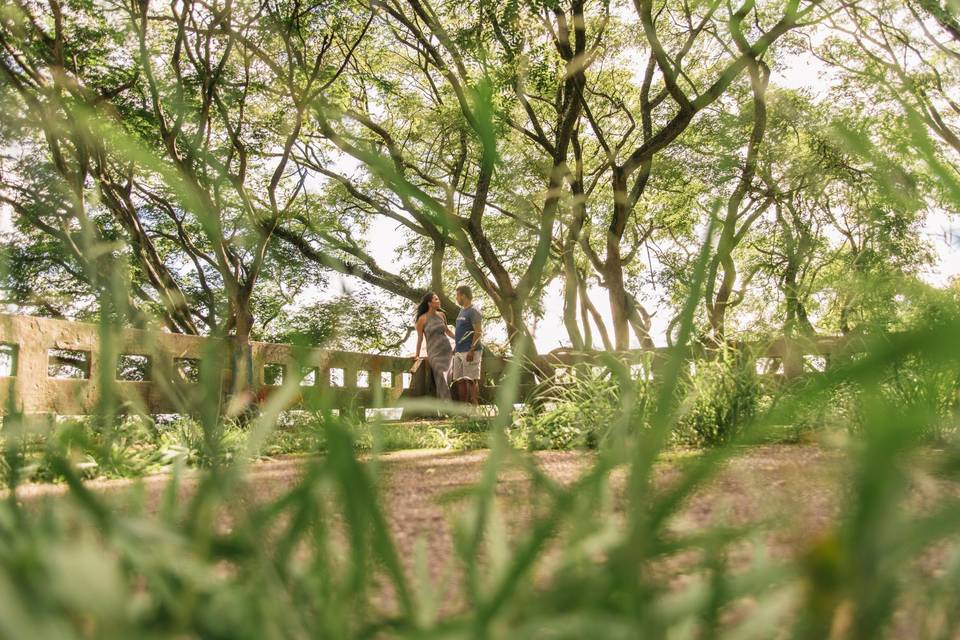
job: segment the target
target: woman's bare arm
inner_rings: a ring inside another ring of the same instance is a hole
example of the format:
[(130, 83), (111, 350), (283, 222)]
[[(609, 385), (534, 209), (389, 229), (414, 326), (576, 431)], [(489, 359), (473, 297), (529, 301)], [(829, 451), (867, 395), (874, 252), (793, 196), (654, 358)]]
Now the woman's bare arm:
[(425, 314), (419, 318), (417, 320), (415, 325), (417, 333), (417, 342), (415, 354), (416, 359), (420, 357), (421, 350), (424, 334), (424, 324), (423, 318), (425, 318)]

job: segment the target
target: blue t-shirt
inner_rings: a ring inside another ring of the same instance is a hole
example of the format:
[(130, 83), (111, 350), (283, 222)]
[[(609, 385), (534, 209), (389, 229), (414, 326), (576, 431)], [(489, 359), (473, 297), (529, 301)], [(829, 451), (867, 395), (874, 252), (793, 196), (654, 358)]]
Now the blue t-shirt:
[[(480, 323), (482, 317), (479, 311), (475, 308), (471, 306), (460, 310), (455, 325), (455, 352), (469, 352), (473, 341), (474, 325)], [(481, 349), (478, 342), (477, 351)]]

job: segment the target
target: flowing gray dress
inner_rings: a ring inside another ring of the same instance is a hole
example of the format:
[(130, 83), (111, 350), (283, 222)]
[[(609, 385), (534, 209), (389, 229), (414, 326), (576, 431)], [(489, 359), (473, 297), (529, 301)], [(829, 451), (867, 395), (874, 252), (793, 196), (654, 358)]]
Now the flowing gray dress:
[(438, 398), (444, 400), (450, 400), (449, 373), (452, 355), (452, 348), (446, 333), (446, 325), (438, 315), (434, 314), (429, 317), (424, 326), (428, 361), (434, 377)]

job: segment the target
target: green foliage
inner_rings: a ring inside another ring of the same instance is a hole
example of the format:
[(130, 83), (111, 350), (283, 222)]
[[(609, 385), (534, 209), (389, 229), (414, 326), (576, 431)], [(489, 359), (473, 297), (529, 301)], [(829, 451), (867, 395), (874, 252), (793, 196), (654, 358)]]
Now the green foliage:
[(953, 362), (938, 362), (911, 355), (893, 364), (891, 373), (881, 386), (881, 392), (886, 401), (901, 407), (911, 415), (923, 416), (918, 423), (925, 435), (940, 445), (956, 433), (959, 425), (957, 412), (960, 407), (960, 364)]
[[(211, 443), (203, 426), (197, 419), (186, 416), (161, 416), (155, 421), (132, 416), (119, 419), (108, 429), (101, 428), (90, 418), (73, 418), (59, 421), (55, 424), (34, 424), (27, 433), (12, 433), (17, 427), (16, 420), (9, 420), (2, 430), (4, 458), (0, 458), (0, 480), (9, 484), (10, 456), (15, 458), (21, 482), (63, 482), (64, 476), (56, 470), (55, 460), (67, 460), (83, 478), (136, 478), (170, 471), (176, 466), (207, 468), (229, 464), (243, 457), (250, 432), (248, 427), (234, 421), (223, 422), (215, 432), (215, 441)], [(489, 419), (460, 417), (452, 421), (385, 424), (355, 420), (345, 421), (359, 452), (424, 449), (468, 450), (487, 446)], [(289, 455), (318, 455), (328, 450), (324, 415), (303, 411), (283, 413), (253, 460)]]
[[(793, 417), (795, 424), (807, 424), (814, 428), (845, 429), (861, 434), (869, 422), (869, 405), (877, 401), (894, 406), (919, 417), (916, 425), (903, 427), (915, 429), (930, 443), (940, 445), (956, 436), (960, 403), (960, 366), (956, 361), (937, 357), (933, 354), (907, 354), (875, 372), (875, 379), (866, 384), (851, 381), (835, 387), (828, 393), (811, 397), (802, 387), (791, 391), (808, 409)], [(919, 332), (939, 331), (957, 321), (959, 316), (955, 287), (940, 292), (928, 288), (914, 293), (899, 323), (900, 330)], [(854, 366), (863, 359), (863, 354), (856, 354), (845, 360), (833, 364), (841, 367)]]
[[(955, 441), (958, 433), (958, 409), (960, 405), (960, 369), (954, 362), (943, 362), (911, 354), (877, 372), (877, 377), (868, 385), (853, 381), (845, 382), (825, 391), (810, 390), (810, 382), (797, 384), (787, 389), (774, 391), (776, 403), (790, 405), (790, 411), (781, 416), (780, 421), (787, 426), (788, 438), (799, 439), (840, 432), (860, 437), (869, 427), (871, 406), (877, 403), (892, 406), (915, 418), (909, 423), (902, 425), (902, 429), (916, 432), (926, 444), (940, 446)], [(841, 367), (855, 365), (839, 363)]]
[(762, 391), (755, 371), (745, 362), (732, 353), (724, 353), (715, 358), (695, 360), (693, 371), (687, 375), (683, 392), (686, 396), (681, 407), (681, 414), (676, 435), (680, 441), (699, 446), (711, 446), (723, 444), (734, 440), (754, 418), (757, 413)]
[[(15, 2), (2, 10), (2, 198), (16, 213), (3, 276), (9, 300), (40, 313), (93, 316), (102, 322), (102, 352), (118, 348), (113, 328), (158, 322), (172, 331), (248, 338), (247, 331), (298, 340), (385, 339), (375, 312), (355, 323), (333, 304), (298, 324), (287, 314), (330, 271), (364, 279), (407, 299), (452, 272), (471, 270), (509, 324), (514, 358), (500, 386), (496, 419), (408, 425), (355, 424), (326, 410), (322, 393), (314, 416), (280, 417), (298, 386), (289, 380), (240, 426), (224, 414), (219, 374), (228, 355), (209, 347), (195, 397), (180, 402), (191, 419), (164, 424), (117, 419), (120, 399), (107, 379), (92, 420), (31, 429), (11, 398), (3, 431), (3, 475), (11, 490), (0, 504), (0, 636), (14, 638), (810, 638), (957, 637), (960, 594), (960, 451), (953, 439), (960, 319), (950, 311), (916, 323), (903, 314), (928, 252), (921, 234), (925, 214), (957, 197), (954, 47), (957, 22), (939, 3), (889, 0), (824, 7), (815, 2), (743, 4), (685, 2), (566, 5), (558, 1), (426, 4), (288, 3), (208, 5)], [(656, 249), (667, 296), (678, 312), (670, 327), (676, 342), (653, 383), (632, 380), (611, 355), (608, 372), (578, 371), (572, 381), (551, 380), (539, 406), (510, 423), (526, 348), (523, 313), (542, 310), (541, 293), (561, 271), (557, 253), (636, 314), (618, 325), (617, 342), (649, 320), (625, 294), (647, 286), (641, 257)], [(767, 523), (685, 525), (686, 507), (747, 441), (781, 426), (784, 415), (800, 423), (847, 422), (850, 446), (830, 452), (842, 477), (838, 508), (787, 553), (766, 553)], [(728, 300), (735, 308), (752, 294), (759, 325), (792, 332), (868, 330), (862, 356), (761, 401), (757, 377), (729, 355), (698, 362), (695, 374), (683, 373), (692, 335), (707, 323), (702, 303), (717, 274), (718, 235), (724, 237)], [(443, 497), (452, 517), (451, 571), (432, 572), (426, 543), (408, 556), (395, 538), (397, 518), (378, 491), (379, 451), (408, 446), (472, 447), (490, 445), (475, 483)], [(734, 70), (754, 59), (779, 72), (775, 30), (789, 28), (846, 74), (818, 104), (798, 94), (771, 96), (771, 139), (745, 192), (752, 209), (731, 208), (716, 228), (742, 155), (748, 85)], [(314, 451), (279, 495), (257, 494), (246, 467), (261, 455)], [(138, 475), (160, 469), (172, 472), (159, 504), (149, 504), (140, 488), (112, 497), (83, 484), (86, 477)], [(367, 249), (374, 218), (402, 226), (410, 264), (392, 274)], [(556, 482), (524, 448), (594, 447), (577, 476)], [(59, 499), (21, 504), (28, 479), (61, 479), (68, 488)], [(659, 474), (674, 433), (708, 448)], [(843, 29), (820, 46), (806, 29)], [(931, 435), (943, 450), (930, 456)]]
[[(517, 412), (515, 422), (511, 429), (511, 438), (515, 445), (531, 450), (589, 448), (602, 446), (624, 405), (623, 387), (608, 369), (584, 366), (560, 372), (543, 384), (536, 401)], [(644, 377), (631, 382), (633, 410), (629, 422), (631, 430), (643, 428), (652, 398), (650, 383)]]
[[(650, 437), (685, 417), (693, 390), (712, 390), (727, 399), (701, 407), (730, 407), (738, 369), (730, 358), (699, 362), (700, 383), (676, 373), (645, 393), (615, 375), (587, 371), (554, 396), (599, 412), (614, 426), (643, 415), (645, 427), (616, 446), (599, 446), (577, 479), (561, 485), (539, 474), (535, 461), (503, 441), (505, 419), (461, 421), (445, 426), (424, 424), (422, 433), (456, 426), (462, 434), (489, 437), (493, 447), (478, 483), (447, 499), (457, 506), (455, 553), (464, 573), (458, 588), (477, 597), (477, 604), (440, 613), (451, 583), (435, 583), (418, 558), (405, 565), (376, 491), (379, 464), (366, 465), (357, 460), (357, 450), (384, 447), (399, 428), (368, 425), (368, 431), (334, 416), (288, 415), (276, 425), (279, 432), (310, 424), (322, 435), (325, 455), (304, 460), (299, 478), (278, 496), (249, 501), (239, 456), (208, 466), (181, 485), (180, 465), (173, 465), (169, 487), (158, 508), (148, 508), (137, 491), (110, 496), (93, 493), (81, 483), (77, 424), (63, 424), (63, 447), (50, 453), (49, 468), (70, 485), (67, 497), (25, 508), (13, 499), (0, 503), (0, 583), (7, 585), (4, 622), (13, 637), (338, 637), (416, 637), (455, 630), (472, 637), (496, 627), (496, 637), (567, 637), (598, 629), (607, 637), (665, 637), (684, 629), (697, 634), (713, 628), (716, 637), (737, 638), (744, 629), (720, 614), (748, 598), (765, 612), (750, 623), (762, 637), (776, 627), (788, 638), (823, 637), (833, 626), (859, 620), (865, 637), (880, 637), (900, 611), (918, 626), (952, 615), (957, 571), (949, 562), (939, 577), (916, 570), (917, 559), (950, 542), (960, 524), (953, 499), (928, 505), (922, 514), (904, 508), (923, 439), (904, 424), (922, 424), (932, 416), (924, 409), (878, 400), (875, 409), (863, 408), (866, 425), (844, 457), (848, 486), (842, 516), (826, 523), (824, 532), (801, 543), (801, 553), (785, 558), (758, 558), (736, 569), (721, 558), (765, 536), (759, 525), (740, 530), (708, 526), (692, 536), (676, 532), (685, 500), (705, 485), (736, 448), (716, 447), (678, 463), (665, 460)], [(856, 384), (872, 400), (883, 376), (874, 374), (910, 355), (930, 364), (954, 361), (960, 354), (956, 341), (946, 341), (960, 326), (951, 319), (898, 338), (779, 400), (789, 406)], [(505, 472), (529, 482), (523, 500), (537, 509), (510, 532), (499, 518), (505, 497), (497, 478)], [(202, 424), (149, 425), (133, 420), (115, 430), (130, 435), (154, 431), (205, 447)], [(945, 457), (924, 463), (940, 482), (956, 482), (956, 451), (948, 448)], [(736, 426), (728, 439), (737, 442), (776, 417), (773, 407)], [(659, 459), (676, 478), (665, 486), (645, 481)], [(664, 577), (664, 562), (675, 563), (688, 579), (686, 586)], [(23, 478), (23, 457), (7, 454), (8, 473)], [(669, 404), (667, 411), (648, 403), (651, 395)], [(590, 414), (575, 418), (584, 434)], [(568, 420), (570, 408), (556, 418)]]
[(487, 432), (482, 427), (483, 422), (460, 419), (449, 422), (445, 421), (431, 422), (417, 422), (394, 424), (386, 424), (374, 422), (354, 423), (351, 429), (358, 451), (391, 451), (421, 449), (441, 449), (453, 451), (485, 448), (488, 444)]
[(242, 451), (243, 443), (246, 438), (246, 430), (234, 421), (223, 421), (211, 433), (207, 432), (199, 421), (187, 416), (178, 416), (164, 424), (158, 425), (155, 442), (164, 453), (164, 458), (171, 462), (179, 457), (183, 457), (187, 464), (199, 467), (221, 465), (229, 462)]
[(360, 290), (342, 294), (334, 298), (308, 305), (279, 309), (270, 325), (256, 336), (260, 340), (276, 343), (310, 345), (361, 352), (377, 352), (396, 351), (408, 335), (413, 315), (408, 304), (378, 300), (367, 291)]
[[(515, 445), (532, 450), (555, 449), (596, 448), (609, 439), (611, 430), (627, 403), (633, 408), (626, 421), (628, 435), (648, 427), (656, 399), (656, 386), (647, 376), (640, 376), (628, 382), (629, 399), (624, 396), (625, 387), (607, 368), (583, 367), (575, 370), (568, 381), (566, 372), (545, 383), (536, 403), (528, 405), (518, 411), (510, 434)], [(732, 441), (752, 422), (760, 409), (763, 390), (757, 375), (733, 354), (725, 354), (720, 357), (695, 361), (678, 392), (683, 397), (673, 437), (678, 444), (698, 446), (716, 446)]]
[(789, 411), (782, 415), (778, 421), (786, 427), (788, 439), (800, 440), (806, 437), (815, 439), (817, 435), (841, 432), (860, 434), (862, 409), (861, 405), (862, 395), (859, 388), (854, 384), (847, 382), (839, 384), (827, 391), (811, 389), (809, 384), (801, 382), (791, 385), (785, 389), (773, 389), (764, 399), (788, 405)]

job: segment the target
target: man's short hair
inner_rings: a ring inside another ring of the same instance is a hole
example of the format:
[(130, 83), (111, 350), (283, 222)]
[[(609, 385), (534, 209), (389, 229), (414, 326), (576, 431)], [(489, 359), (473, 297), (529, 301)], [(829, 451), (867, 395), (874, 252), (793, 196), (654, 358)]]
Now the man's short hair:
[(472, 300), (472, 293), (471, 288), (467, 285), (461, 285), (456, 288), (456, 292), (463, 295), (468, 299)]

